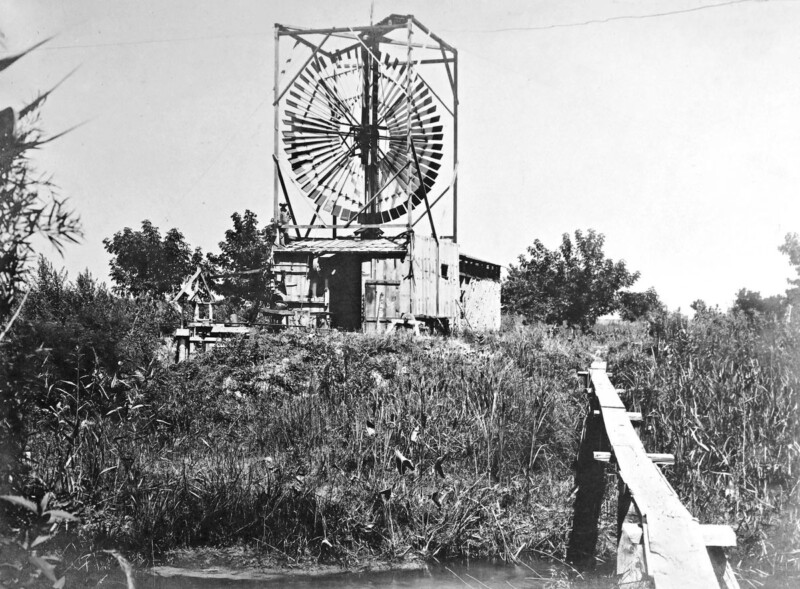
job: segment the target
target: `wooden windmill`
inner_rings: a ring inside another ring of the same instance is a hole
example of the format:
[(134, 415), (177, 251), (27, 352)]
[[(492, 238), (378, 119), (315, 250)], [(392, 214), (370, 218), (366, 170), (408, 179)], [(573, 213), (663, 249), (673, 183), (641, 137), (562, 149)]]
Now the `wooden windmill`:
[[(457, 74), (458, 52), (411, 16), (393, 15), (371, 26), (307, 29), (276, 25), (275, 100), (275, 216), (280, 216), (280, 203), (286, 203), (291, 221), (284, 226), (297, 239), (327, 235), (331, 237), (350, 235), (369, 237), (392, 235), (411, 230), (423, 217), (427, 217), (430, 234), (438, 240), (432, 208), (446, 205), (452, 222), (445, 231), (454, 242), (457, 235), (457, 131), (458, 117)], [(281, 44), (292, 43), (291, 55), (285, 64), (280, 63)]]
[(482, 300), (489, 301), (491, 326), (499, 325), (499, 267), (460, 254), (457, 239), (458, 52), (411, 15), (392, 15), (373, 25), (312, 29), (275, 25), (274, 163), (275, 167), (274, 213), (283, 237), (274, 250), (274, 268), (286, 305), (299, 317), (312, 315), (338, 328), (386, 331), (402, 326), (416, 330), (425, 326), (446, 331), (463, 318), (463, 285), (474, 278), (493, 283)]

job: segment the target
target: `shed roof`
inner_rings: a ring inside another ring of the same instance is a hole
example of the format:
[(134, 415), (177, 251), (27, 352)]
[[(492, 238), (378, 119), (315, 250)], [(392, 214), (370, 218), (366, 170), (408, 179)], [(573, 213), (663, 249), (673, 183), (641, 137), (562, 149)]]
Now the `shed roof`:
[(405, 243), (399, 243), (385, 238), (371, 239), (349, 238), (336, 238), (334, 239), (306, 239), (288, 242), (275, 248), (275, 253), (299, 253), (317, 255), (340, 253), (347, 254), (355, 254), (376, 255), (394, 257), (403, 257), (407, 251)]
[(499, 280), (501, 267), (497, 264), (483, 260), (464, 254), (460, 254), (459, 258), (460, 264), (460, 274), (476, 278), (481, 278), (495, 280)]

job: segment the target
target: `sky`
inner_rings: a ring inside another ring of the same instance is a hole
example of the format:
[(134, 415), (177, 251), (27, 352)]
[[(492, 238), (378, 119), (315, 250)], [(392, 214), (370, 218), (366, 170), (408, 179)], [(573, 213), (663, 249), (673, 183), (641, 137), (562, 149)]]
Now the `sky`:
[(459, 241), (465, 253), (508, 266), (537, 238), (552, 249), (559, 245), (562, 233), (592, 228), (605, 235), (605, 254), (642, 273), (635, 289), (654, 287), (670, 308), (686, 310), (696, 298), (728, 308), (742, 287), (770, 295), (784, 292), (792, 268), (777, 249), (787, 232), (800, 232), (800, 89), (800, 2), (789, 0), (698, 1), (694, 0), (493, 0), (391, 1), (139, 0), (0, 0), (1, 53), (14, 53), (53, 35), (48, 43), (8, 69), (0, 79), (0, 105), (22, 106), (75, 70), (42, 108), (42, 126), (51, 133), (82, 125), (36, 153), (36, 168), (51, 176), (83, 220), (83, 243), (67, 247), (63, 260), (43, 246), (42, 251), (73, 276), (85, 268), (107, 280), (109, 259), (101, 241), (127, 226), (136, 228), (147, 218), (164, 231), (177, 226), (191, 245), (214, 251), (235, 211), (254, 210), (263, 223), (272, 216), (272, 107), (274, 23), (312, 28), (363, 25), (392, 13), (411, 14), (459, 50)]

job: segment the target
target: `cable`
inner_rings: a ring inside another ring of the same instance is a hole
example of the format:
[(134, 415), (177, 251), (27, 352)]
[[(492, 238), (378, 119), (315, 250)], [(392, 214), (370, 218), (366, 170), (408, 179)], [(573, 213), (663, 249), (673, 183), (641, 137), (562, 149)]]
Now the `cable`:
[(622, 15), (571, 23), (567, 23), (526, 27), (515, 27), (495, 29), (475, 30), (441, 29), (444, 32), (471, 33), (493, 33), (546, 30), (584, 26), (595, 24), (603, 24), (615, 21), (626, 20), (649, 19), (690, 13), (708, 9), (719, 8), (739, 4), (751, 2), (766, 2), (770, 0), (730, 0), (730, 1), (713, 4), (703, 5), (686, 9), (647, 14), (639, 15)]
[[(765, 3), (773, 0), (730, 0), (725, 2), (703, 5), (692, 8), (638, 15), (622, 15), (577, 22), (525, 27), (515, 27), (492, 29), (442, 29), (443, 32), (466, 33), (496, 33), (534, 31), (576, 27), (589, 25), (610, 23), (615, 21), (649, 19), (690, 13), (740, 4), (755, 2)], [(217, 35), (155, 39), (88, 44), (47, 46), (41, 48), (42, 51), (65, 50), (91, 48), (132, 46), (141, 45), (201, 41), (221, 39), (231, 39), (257, 37), (267, 37), (269, 33), (261, 33)]]
[(266, 37), (269, 33), (252, 33), (250, 34), (241, 34), (219, 35), (188, 37), (140, 40), (136, 41), (126, 41), (102, 43), (91, 44), (47, 46), (40, 48), (43, 51), (108, 47), (129, 46), (152, 44), (157, 44), (183, 42), (200, 41), (222, 39), (229, 39), (259, 37)]

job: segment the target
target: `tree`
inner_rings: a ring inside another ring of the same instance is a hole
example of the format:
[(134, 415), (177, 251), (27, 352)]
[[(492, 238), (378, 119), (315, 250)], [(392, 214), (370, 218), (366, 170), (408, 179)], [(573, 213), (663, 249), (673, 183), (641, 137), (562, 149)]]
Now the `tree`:
[[(10, 366), (9, 356), (17, 350), (4, 340), (25, 302), (26, 283), (34, 253), (33, 241), (38, 237), (47, 239), (60, 254), (67, 242), (76, 242), (81, 235), (81, 227), (77, 215), (67, 207), (66, 200), (59, 197), (51, 181), (37, 174), (28, 156), (31, 151), (61, 136), (45, 137), (37, 124), (39, 109), (54, 88), (19, 110), (9, 107), (0, 110), (0, 492), (5, 492), (12, 476), (25, 468), (20, 459), (24, 442), (19, 433), (22, 427), (24, 409), (20, 391), (7, 385), (6, 375)], [(42, 43), (25, 51), (0, 58), (0, 73), (6, 69)]]
[(778, 319), (782, 318), (786, 307), (786, 297), (778, 295), (763, 298), (760, 292), (752, 291), (742, 287), (738, 292), (733, 306), (731, 310), (743, 314), (750, 319), (754, 319), (756, 316), (773, 317)]
[(664, 311), (665, 307), (654, 288), (651, 288), (643, 292), (619, 292), (619, 311), (621, 319), (627, 321), (634, 321), (651, 318), (655, 315)]
[(788, 256), (791, 264), (794, 268), (799, 278), (788, 280), (789, 284), (793, 286), (786, 291), (788, 302), (794, 305), (800, 303), (800, 238), (797, 233), (788, 233), (785, 237), (785, 243), (778, 247), (780, 252)]
[[(51, 89), (18, 111), (10, 107), (0, 110), (0, 325), (7, 327), (14, 309), (19, 310), (26, 281), (34, 255), (33, 240), (37, 237), (44, 237), (61, 253), (65, 243), (76, 242), (81, 235), (79, 218), (67, 207), (65, 199), (59, 197), (51, 181), (37, 174), (28, 158), (31, 151), (61, 136), (45, 137), (37, 126), (39, 108), (52, 91)], [(0, 60), (0, 71), (4, 70), (36, 47)], [(5, 332), (0, 326), (0, 341)]]
[(271, 226), (259, 229), (256, 214), (246, 209), (243, 216), (235, 212), (231, 217), (234, 227), (226, 231), (225, 240), (219, 243), (220, 254), (208, 254), (208, 261), (215, 266), (218, 271), (226, 275), (216, 288), (234, 307), (249, 306), (250, 321), (255, 320), (261, 307), (269, 305), (273, 292), (272, 258), (273, 230)]
[(519, 255), (519, 265), (510, 267), (508, 277), (502, 288), (503, 303), (508, 311), (521, 314), (531, 319), (552, 323), (566, 323), (586, 328), (593, 325), (598, 317), (616, 310), (619, 305), (618, 293), (622, 289), (632, 286), (639, 277), (639, 272), (629, 272), (624, 261), (616, 262), (604, 256), (603, 249), (605, 236), (591, 229), (585, 233), (576, 229), (574, 244), (567, 233), (563, 234), (561, 246), (556, 250), (548, 250), (538, 239), (527, 249), (528, 256)]
[(110, 276), (116, 285), (113, 290), (119, 294), (137, 297), (146, 296), (159, 297), (175, 291), (196, 266), (205, 262), (199, 247), (192, 252), (182, 233), (176, 228), (170, 229), (162, 239), (159, 229), (148, 220), (143, 220), (141, 231), (134, 231), (128, 227), (103, 240), (105, 249), (112, 255)]

